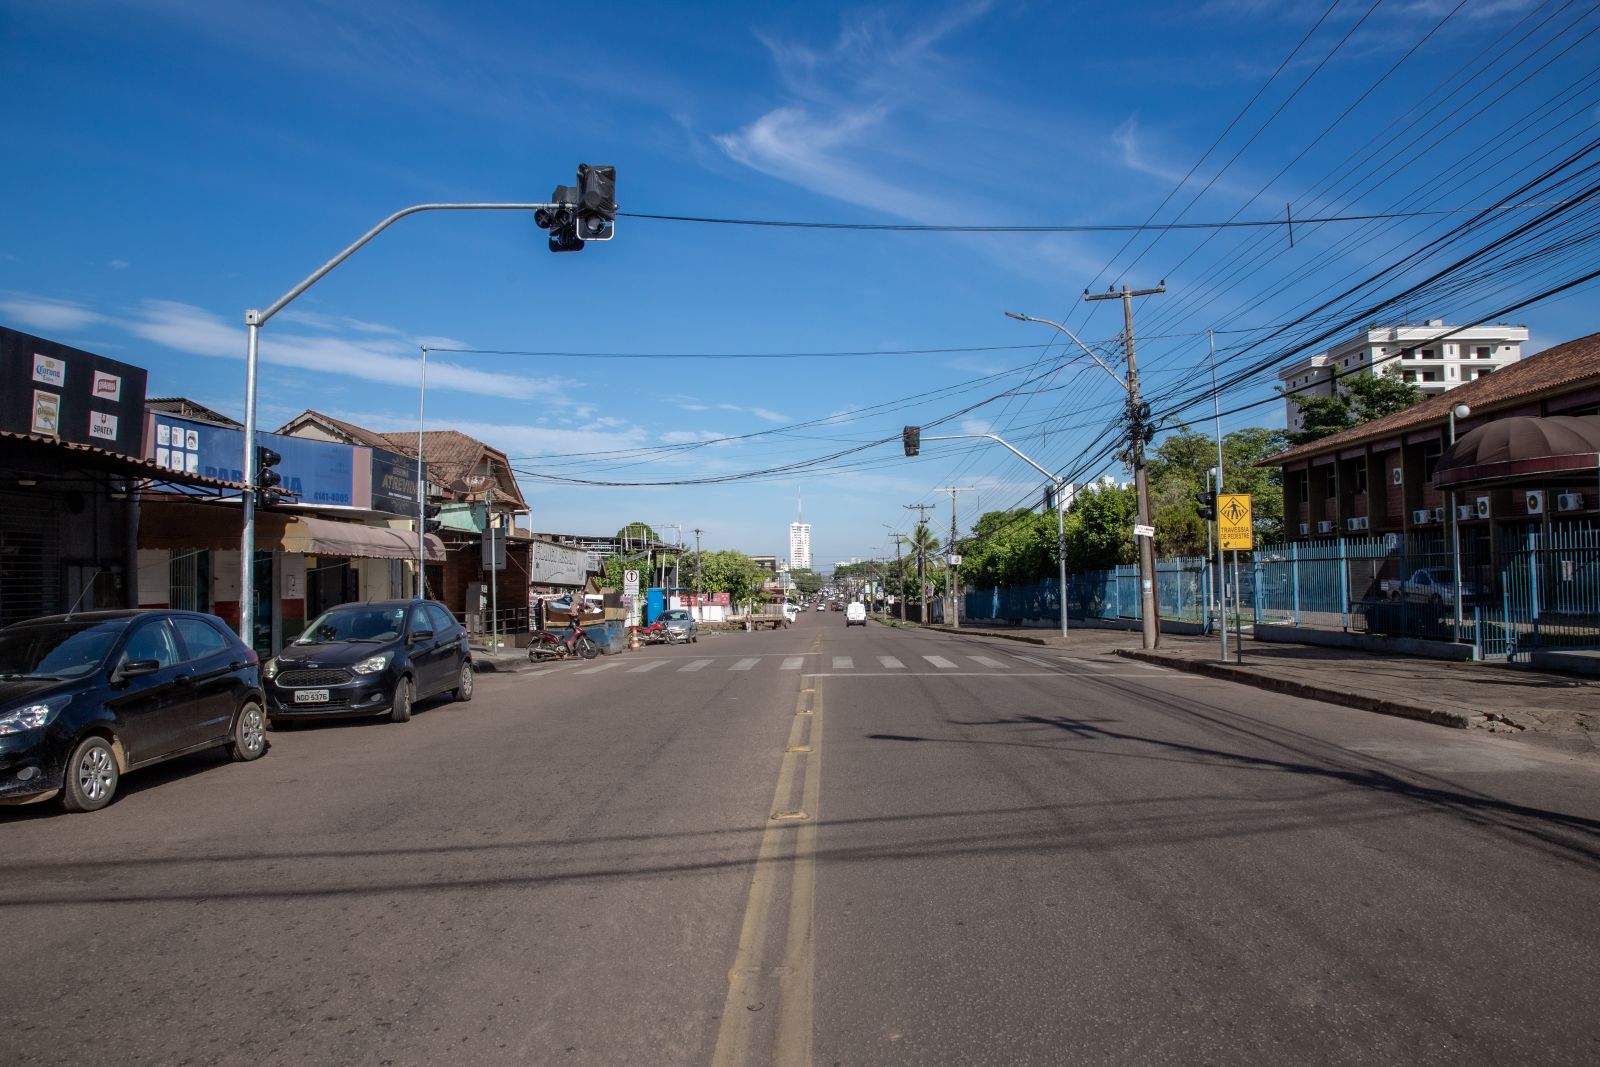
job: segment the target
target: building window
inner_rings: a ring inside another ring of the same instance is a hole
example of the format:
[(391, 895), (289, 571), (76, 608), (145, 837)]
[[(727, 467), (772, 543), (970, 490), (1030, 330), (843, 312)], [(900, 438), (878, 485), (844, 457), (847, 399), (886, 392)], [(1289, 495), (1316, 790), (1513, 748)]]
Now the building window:
[(1298, 491), (1298, 499), (1301, 504), (1307, 504), (1309, 501), (1309, 472), (1303, 472), (1297, 479)]
[(1330, 465), (1325, 472), (1325, 497), (1331, 499), (1337, 496), (1338, 488), (1337, 463)]
[(1423, 481), (1429, 484), (1433, 479), (1434, 473), (1442, 453), (1443, 447), (1440, 441), (1432, 441), (1424, 444), (1423, 449), (1424, 473)]
[(1483, 359), (1487, 359), (1491, 357), (1491, 349), (1488, 347), (1477, 347), (1474, 352), (1475, 358)]
[(1420, 357), (1424, 359), (1438, 359), (1437, 349), (1422, 349), (1420, 355)]
[(1422, 372), (1421, 380), (1425, 382), (1433, 382), (1438, 380), (1436, 371), (1429, 370)]
[(1354, 461), (1352, 472), (1353, 493), (1362, 494), (1367, 491), (1367, 479), (1368, 471), (1366, 457), (1360, 457)]

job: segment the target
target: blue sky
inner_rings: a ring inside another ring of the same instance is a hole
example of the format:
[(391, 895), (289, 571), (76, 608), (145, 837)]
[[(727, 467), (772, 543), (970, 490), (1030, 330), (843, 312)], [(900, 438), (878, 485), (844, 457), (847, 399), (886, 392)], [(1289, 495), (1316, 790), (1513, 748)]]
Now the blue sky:
[[(1600, 16), (1591, 5), (1523, 0), (1300, 2), (608, 5), (585, 27), (573, 5), (11, 1), (0, 14), (1, 118), (11, 146), (0, 180), (0, 322), (151, 368), (151, 389), (242, 414), (244, 309), (264, 306), (382, 216), (418, 201), (540, 201), (582, 161), (616, 164), (623, 211), (759, 219), (973, 225), (1106, 224), (1308, 216), (1483, 207), (1600, 124)], [(907, 529), (906, 503), (937, 503), (936, 525), (948, 527), (946, 484), (978, 487), (960, 502), (965, 516), (1036, 497), (1035, 476), (1000, 449), (951, 442), (908, 462), (889, 444), (821, 464), (812, 460), (963, 411), (942, 432), (1000, 432), (1050, 466), (1079, 476), (1122, 472), (1090, 448), (1117, 408), (1114, 383), (1055, 343), (1054, 331), (1002, 318), (1007, 308), (1065, 320), (1090, 344), (1113, 341), (1122, 326), (1114, 303), (1083, 304), (1084, 287), (1169, 285), (1137, 308), (1141, 368), (1152, 404), (1183, 397), (1206, 368), (1206, 329), (1260, 357), (1327, 291), (1375, 272), (1465, 215), (1301, 227), (1291, 250), (1283, 230), (1041, 234), (928, 234), (766, 229), (621, 219), (615, 241), (559, 257), (525, 216), (435, 214), (402, 221), (271, 322), (262, 335), (261, 423), (272, 428), (309, 406), (383, 430), (415, 426), (418, 346), (572, 353), (823, 353), (979, 348), (980, 352), (721, 361), (436, 354), (430, 360), (429, 424), (483, 436), (528, 471), (605, 482), (688, 481), (798, 465), (799, 472), (716, 484), (595, 487), (523, 478), (538, 530), (610, 531), (633, 519), (705, 529), (706, 547), (782, 554), (800, 491), (820, 564), (888, 551), (888, 528)], [(1381, 321), (1480, 315), (1593, 266), (1586, 243), (1511, 278), (1426, 296)], [(1593, 285), (1512, 316), (1532, 329), (1531, 352), (1596, 329)], [(1269, 369), (1224, 396), (1231, 408), (1272, 395)], [(1280, 404), (1231, 414), (1224, 426), (1282, 425)], [(1173, 414), (1174, 423), (1208, 416), (1210, 402)]]

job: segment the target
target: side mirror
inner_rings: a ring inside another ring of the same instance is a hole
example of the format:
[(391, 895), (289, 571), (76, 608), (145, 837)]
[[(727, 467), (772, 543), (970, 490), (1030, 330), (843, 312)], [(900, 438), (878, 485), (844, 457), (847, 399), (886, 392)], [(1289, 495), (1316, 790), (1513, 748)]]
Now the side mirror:
[(435, 635), (434, 631), (430, 629), (414, 630), (410, 635), (408, 640), (412, 643), (417, 643), (426, 640), (432, 639)]
[(161, 669), (159, 661), (154, 659), (143, 659), (139, 660), (126, 660), (117, 667), (113, 673), (113, 680), (121, 680), (153, 674)]

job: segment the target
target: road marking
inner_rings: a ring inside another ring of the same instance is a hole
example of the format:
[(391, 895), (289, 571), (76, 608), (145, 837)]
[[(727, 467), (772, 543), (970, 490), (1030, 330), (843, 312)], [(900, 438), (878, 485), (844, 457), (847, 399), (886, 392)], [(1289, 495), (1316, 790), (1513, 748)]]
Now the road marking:
[(1095, 670), (1113, 670), (1115, 665), (1086, 660), (1076, 660), (1063, 658), (1069, 663), (1076, 666), (1080, 666)]
[(994, 668), (1006, 668), (1008, 665), (990, 657), (984, 656), (971, 656), (970, 658), (979, 664), (983, 666)]
[(576, 674), (584, 675), (598, 673), (612, 668), (619, 665), (615, 661), (601, 663), (573, 672)]
[(853, 657), (835, 656), (832, 659), (832, 667), (836, 670), (853, 668)]
[(730, 671), (748, 671), (758, 664), (760, 661), (759, 657), (742, 659), (730, 667)]
[(664, 660), (655, 660), (630, 668), (628, 673), (642, 673), (650, 671), (664, 665), (668, 661)]
[(689, 672), (701, 670), (713, 662), (711, 659), (697, 659), (679, 668), (679, 672)]
[(941, 669), (955, 669), (956, 665), (949, 660), (939, 656), (924, 655), (922, 658), (935, 667)]
[(785, 670), (798, 670), (803, 666), (804, 660), (804, 656), (792, 656), (784, 658), (780, 669)]
[(886, 668), (895, 669), (904, 669), (904, 665), (898, 658), (890, 656), (879, 656), (878, 658), (881, 665)]

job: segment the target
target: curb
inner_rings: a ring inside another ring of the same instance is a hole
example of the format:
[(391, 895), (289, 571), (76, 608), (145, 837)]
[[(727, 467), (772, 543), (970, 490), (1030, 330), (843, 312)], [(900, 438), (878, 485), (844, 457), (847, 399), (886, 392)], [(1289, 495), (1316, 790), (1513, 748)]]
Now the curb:
[(1470, 713), (1399, 701), (1378, 698), (1261, 674), (1234, 666), (1135, 649), (1116, 649), (1116, 655), (1196, 674), (1200, 674), (1284, 694), (1457, 729), (1469, 729), (1473, 718)]
[(476, 673), (521, 673), (534, 669), (534, 664), (523, 658), (519, 660), (511, 657), (498, 661), (486, 657), (475, 656), (473, 660), (474, 668)]
[(1005, 639), (1040, 646), (1046, 646), (1050, 643), (1043, 639), (1024, 635), (987, 630), (951, 628), (943, 625), (916, 623), (907, 621), (904, 625), (955, 635), (965, 635)]

